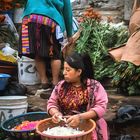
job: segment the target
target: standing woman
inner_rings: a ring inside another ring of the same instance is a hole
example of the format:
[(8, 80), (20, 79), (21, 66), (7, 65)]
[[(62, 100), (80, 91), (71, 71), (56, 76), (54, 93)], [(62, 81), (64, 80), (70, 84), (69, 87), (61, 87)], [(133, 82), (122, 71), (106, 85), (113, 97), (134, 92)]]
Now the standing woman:
[[(35, 59), (36, 67), (39, 74), (42, 86), (42, 88), (46, 88), (45, 89), (49, 88), (53, 85), (57, 84), (59, 80), (59, 76), (61, 65), (61, 55), (60, 53), (61, 47), (58, 40), (56, 38), (56, 26), (60, 26), (60, 27), (63, 32), (66, 31), (69, 43), (72, 43), (72, 10), (70, 0), (27, 0), (27, 1), (23, 15), (22, 27), (21, 38), (21, 44), (19, 48), (19, 55), (22, 56), (22, 55), (30, 57)], [(52, 79), (52, 84), (49, 83), (48, 77), (46, 74), (46, 62), (49, 62), (47, 61), (51, 61)]]
[(92, 62), (88, 54), (83, 54), (81, 55), (77, 53), (73, 53), (65, 59), (63, 75), (64, 75), (64, 80), (60, 81), (55, 87), (47, 103), (47, 111), (52, 117), (52, 119), (54, 123), (58, 123), (59, 121), (59, 117), (62, 116), (69, 116), (67, 120), (68, 125), (71, 126), (78, 126), (81, 120), (91, 119), (95, 120), (96, 124), (96, 129), (93, 133), (93, 135), (92, 140), (108, 140), (107, 125), (106, 121), (103, 119), (103, 115), (105, 114), (107, 106), (108, 100), (107, 94), (105, 90), (101, 84), (93, 78), (93, 69)]

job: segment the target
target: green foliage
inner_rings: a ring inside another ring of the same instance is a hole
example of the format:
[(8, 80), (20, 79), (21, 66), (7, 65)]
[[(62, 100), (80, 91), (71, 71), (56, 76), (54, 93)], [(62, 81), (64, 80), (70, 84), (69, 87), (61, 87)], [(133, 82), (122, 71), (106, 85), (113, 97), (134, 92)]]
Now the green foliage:
[(110, 48), (119, 46), (127, 42), (129, 36), (127, 28), (123, 26), (118, 26), (120, 27), (113, 26), (108, 23), (103, 23), (95, 21), (97, 20), (91, 19), (87, 19), (86, 21), (81, 24), (82, 30), (80, 38), (77, 40), (76, 45), (76, 51), (81, 52), (86, 52), (90, 54), (92, 61), (94, 65), (95, 75), (95, 79), (99, 80), (100, 81), (104, 80), (106, 78), (111, 78), (112, 80), (112, 85), (118, 87), (118, 92), (127, 95), (140, 95), (140, 68), (129, 62), (122, 61), (120, 62), (116, 62), (112, 59), (108, 53), (108, 49)]
[[(119, 44), (118, 39), (119, 37), (120, 39), (120, 34), (127, 36), (128, 36), (128, 32), (121, 32), (122, 30), (122, 28), (117, 28), (112, 26), (108, 23), (101, 23), (93, 19), (87, 19), (86, 21), (81, 24), (81, 26), (83, 29), (80, 37), (76, 43), (76, 50), (79, 52), (88, 52), (90, 55), (92, 59), (92, 61), (95, 67), (95, 78), (99, 80), (101, 80), (105, 78), (106, 77), (112, 77), (112, 72), (114, 72), (114, 62), (111, 58), (108, 53), (108, 48), (110, 48), (116, 46), (116, 44)], [(125, 43), (128, 37), (127, 37), (123, 40), (122, 38), (120, 41), (120, 43)], [(123, 30), (124, 31), (124, 28)]]
[(6, 138), (6, 137), (0, 125), (0, 140), (5, 140)]
[(133, 64), (129, 62), (122, 61), (116, 65), (116, 69), (113, 74), (112, 84), (118, 86), (120, 91), (119, 92), (126, 95), (140, 95), (140, 81), (139, 83), (140, 79), (140, 67), (136, 66)]

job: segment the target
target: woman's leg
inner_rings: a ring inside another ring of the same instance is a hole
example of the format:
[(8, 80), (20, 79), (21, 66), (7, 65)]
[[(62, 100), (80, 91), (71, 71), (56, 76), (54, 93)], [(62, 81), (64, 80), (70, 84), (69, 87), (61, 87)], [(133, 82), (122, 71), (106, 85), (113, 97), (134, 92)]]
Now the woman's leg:
[(37, 70), (39, 74), (41, 82), (41, 84), (47, 84), (48, 83), (48, 79), (46, 73), (46, 63), (45, 62), (41, 57), (37, 56), (35, 58), (35, 62)]
[(61, 60), (51, 60), (51, 64), (52, 76), (52, 84), (55, 85), (59, 82), (59, 77), (61, 66)]

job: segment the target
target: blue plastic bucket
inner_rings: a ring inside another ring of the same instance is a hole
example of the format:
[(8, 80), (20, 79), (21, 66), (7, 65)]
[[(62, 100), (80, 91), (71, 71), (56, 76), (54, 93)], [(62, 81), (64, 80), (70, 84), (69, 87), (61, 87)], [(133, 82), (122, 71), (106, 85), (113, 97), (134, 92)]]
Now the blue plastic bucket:
[(1, 73), (0, 74), (0, 90), (4, 90), (7, 84), (8, 84), (8, 80), (11, 76), (12, 75)]

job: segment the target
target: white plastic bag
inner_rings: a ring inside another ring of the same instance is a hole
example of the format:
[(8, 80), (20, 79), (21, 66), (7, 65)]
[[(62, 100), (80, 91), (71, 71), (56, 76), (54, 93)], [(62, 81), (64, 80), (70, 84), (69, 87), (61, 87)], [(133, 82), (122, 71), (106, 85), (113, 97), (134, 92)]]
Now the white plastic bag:
[(9, 43), (5, 43), (5, 47), (2, 48), (2, 52), (6, 55), (12, 55), (16, 53), (17, 51), (11, 48)]
[(15, 26), (13, 22), (9, 16), (8, 14), (4, 14), (5, 18), (4, 22), (2, 23), (8, 25), (8, 27), (14, 34), (17, 40), (19, 39), (19, 35)]

